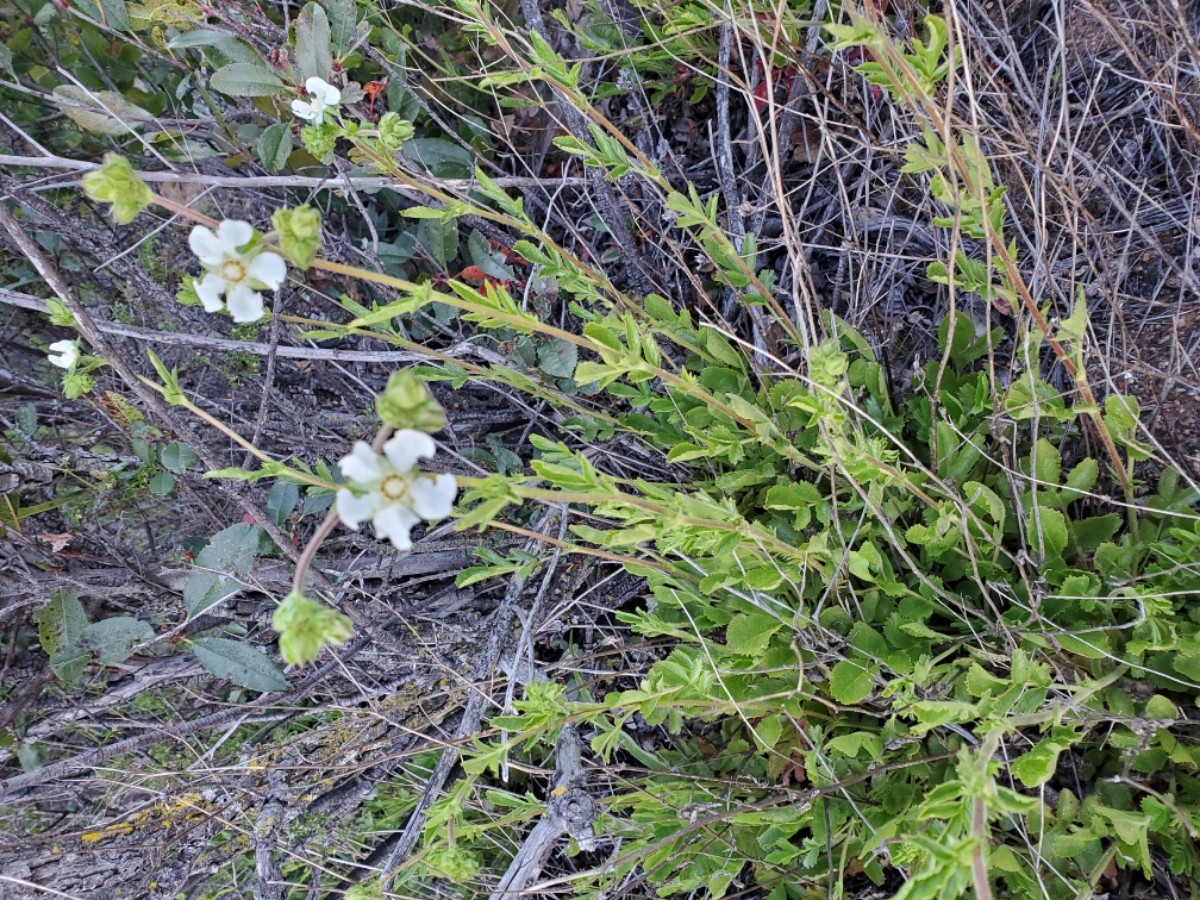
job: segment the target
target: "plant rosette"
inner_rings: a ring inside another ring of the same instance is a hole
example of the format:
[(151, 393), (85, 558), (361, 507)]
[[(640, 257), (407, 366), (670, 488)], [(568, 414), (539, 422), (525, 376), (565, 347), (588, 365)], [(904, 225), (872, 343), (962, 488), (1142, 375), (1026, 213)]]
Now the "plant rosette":
[(207, 227), (195, 226), (189, 237), (189, 245), (205, 269), (205, 275), (195, 283), (194, 289), (206, 312), (217, 313), (227, 308), (236, 323), (255, 322), (263, 316), (264, 308), (261, 289), (278, 290), (286, 276), (286, 262), (281, 255), (251, 246), (256, 235), (253, 227), (244, 221), (230, 220), (220, 223), (215, 233)]
[(338, 516), (354, 531), (365, 521), (371, 521), (378, 537), (389, 539), (399, 551), (411, 550), (410, 529), (422, 520), (437, 521), (451, 514), (458, 484), (451, 474), (427, 475), (416, 470), (417, 461), (433, 457), (437, 446), (428, 434), (403, 428), (384, 444), (382, 455), (375, 452), (364, 442), (357, 442), (350, 454), (340, 460), (339, 467), (349, 486), (338, 491), (336, 502)]

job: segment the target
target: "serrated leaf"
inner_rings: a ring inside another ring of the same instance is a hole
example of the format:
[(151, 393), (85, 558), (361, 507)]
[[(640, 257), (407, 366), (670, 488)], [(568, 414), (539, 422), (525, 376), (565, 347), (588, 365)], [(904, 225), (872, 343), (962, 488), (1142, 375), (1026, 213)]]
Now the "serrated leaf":
[(1058, 744), (1047, 739), (1041, 741), (1030, 750), (1011, 763), (1010, 768), (1013, 775), (1027, 788), (1034, 788), (1044, 784), (1052, 778), (1056, 771), (1058, 758), (1063, 748)]
[(296, 63), (301, 75), (301, 81), (314, 77), (326, 80), (330, 77), (332, 70), (331, 37), (330, 25), (325, 9), (311, 1), (301, 11), (296, 20)]
[(765, 717), (754, 725), (755, 736), (763, 748), (769, 750), (775, 747), (781, 737), (783, 729), (783, 720), (777, 713)]
[(192, 648), (201, 664), (209, 671), (220, 677), (227, 677), (240, 686), (259, 691), (279, 691), (288, 689), (289, 684), (280, 667), (259, 649), (239, 642), (223, 638), (206, 636), (193, 641)]
[(127, 136), (145, 125), (150, 116), (147, 111), (128, 101), (119, 94), (111, 91), (89, 91), (74, 85), (62, 85), (54, 89), (53, 94), (59, 101), (64, 114), (86, 131), (107, 136)]
[(578, 359), (578, 347), (573, 343), (556, 338), (552, 338), (540, 346), (537, 351), (538, 367), (549, 376), (560, 378), (570, 378), (574, 374)]
[(86, 613), (75, 592), (67, 588), (60, 588), (51, 595), (50, 599), (37, 613), (35, 618), (38, 626), (39, 642), (47, 655), (53, 657), (79, 639), (88, 625)]
[(216, 70), (210, 78), (210, 88), (231, 97), (275, 96), (286, 92), (286, 87), (276, 75), (258, 63), (232, 63)]
[(831, 694), (838, 703), (846, 705), (856, 705), (868, 697), (872, 691), (872, 677), (865, 664), (848, 660), (841, 660), (833, 667), (829, 685)]
[(1097, 481), (1099, 473), (1099, 466), (1096, 460), (1089, 458), (1084, 458), (1068, 474), (1065, 483), (1067, 487), (1075, 491), (1084, 492), (1090, 491)]
[(97, 662), (102, 665), (117, 665), (126, 660), (131, 655), (133, 647), (153, 640), (155, 632), (149, 624), (129, 616), (120, 616), (98, 621), (88, 626), (81, 635), (81, 642), (97, 654)]
[(865, 748), (870, 759), (877, 759), (883, 751), (883, 742), (879, 736), (870, 732), (860, 731), (834, 737), (825, 743), (824, 748), (827, 752), (840, 754), (854, 759)]
[(1032, 454), (1032, 470), (1035, 478), (1044, 484), (1058, 486), (1061, 473), (1061, 452), (1045, 438), (1040, 438), (1035, 445)]
[(260, 161), (264, 167), (273, 172), (279, 172), (285, 167), (293, 148), (290, 125), (283, 123), (276, 123), (266, 128), (257, 143), (257, 151)]
[(766, 648), (772, 635), (783, 626), (779, 619), (762, 613), (739, 613), (729, 622), (726, 633), (726, 646), (733, 652), (752, 657), (760, 655)]
[(1068, 533), (1066, 520), (1063, 514), (1057, 510), (1043, 506), (1039, 506), (1030, 512), (1027, 525), (1031, 543), (1036, 547), (1040, 545), (1047, 557), (1058, 557), (1068, 544)]

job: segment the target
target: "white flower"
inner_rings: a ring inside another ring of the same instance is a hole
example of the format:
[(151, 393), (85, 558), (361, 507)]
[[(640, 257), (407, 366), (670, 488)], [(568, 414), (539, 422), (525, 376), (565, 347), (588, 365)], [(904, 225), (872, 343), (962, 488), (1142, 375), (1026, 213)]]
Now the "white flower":
[(336, 110), (341, 101), (340, 91), (320, 78), (315, 76), (307, 79), (305, 86), (312, 102), (297, 99), (292, 101), (291, 108), (296, 116), (319, 125), (324, 124), (327, 110), (332, 109)]
[(258, 321), (263, 315), (263, 297), (258, 291), (265, 288), (277, 290), (286, 278), (286, 263), (280, 255), (271, 252), (243, 253), (238, 250), (254, 238), (254, 229), (247, 222), (232, 220), (220, 223), (216, 233), (204, 226), (195, 226), (189, 237), (189, 245), (207, 271), (204, 277), (195, 283), (195, 291), (207, 312), (217, 312), (227, 307), (234, 321), (241, 323)]
[(364, 442), (356, 442), (352, 452), (339, 461), (339, 468), (351, 487), (340, 489), (335, 499), (338, 515), (350, 528), (357, 530), (362, 521), (371, 520), (378, 536), (389, 538), (398, 550), (411, 549), (410, 528), (422, 520), (436, 521), (450, 514), (457, 491), (456, 479), (451, 474), (427, 475), (415, 470), (418, 460), (433, 457), (436, 448), (431, 436), (418, 431), (405, 429), (397, 432), (384, 446), (382, 456), (376, 453)]
[(48, 361), (58, 367), (69, 370), (74, 367), (80, 356), (77, 341), (61, 340), (49, 345), (49, 350), (54, 352), (48, 354)]

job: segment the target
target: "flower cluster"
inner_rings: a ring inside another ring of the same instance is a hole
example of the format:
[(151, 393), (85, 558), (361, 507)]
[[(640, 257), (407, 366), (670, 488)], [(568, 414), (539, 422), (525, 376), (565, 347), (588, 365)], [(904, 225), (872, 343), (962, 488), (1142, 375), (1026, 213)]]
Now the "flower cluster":
[(458, 486), (453, 475), (441, 474), (434, 476), (421, 473), (415, 468), (419, 460), (433, 457), (436, 447), (430, 435), (411, 429), (401, 429), (384, 444), (382, 456), (361, 441), (356, 443), (351, 453), (339, 461), (339, 467), (349, 486), (337, 492), (336, 505), (338, 515), (351, 528), (357, 530), (362, 521), (371, 521), (378, 537), (390, 539), (396, 548), (403, 551), (411, 548), (410, 529), (421, 520), (435, 521), (450, 515)]
[(215, 232), (205, 226), (195, 226), (189, 237), (189, 245), (206, 270), (206, 274), (195, 285), (195, 291), (206, 311), (215, 313), (227, 308), (234, 321), (240, 323), (255, 322), (263, 316), (264, 307), (261, 289), (278, 290), (286, 276), (286, 264), (282, 256), (253, 246), (255, 232), (252, 226), (240, 220), (222, 221)]

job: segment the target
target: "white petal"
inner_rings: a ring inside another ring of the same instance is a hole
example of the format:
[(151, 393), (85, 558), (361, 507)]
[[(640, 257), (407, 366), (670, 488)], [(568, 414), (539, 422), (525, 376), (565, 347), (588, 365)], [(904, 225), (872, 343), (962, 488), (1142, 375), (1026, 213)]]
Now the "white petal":
[(348, 481), (362, 485), (375, 485), (382, 479), (383, 475), (378, 455), (365, 442), (357, 441), (354, 446), (351, 453), (339, 460), (339, 467), (342, 474)]
[(419, 459), (433, 457), (436, 451), (436, 446), (433, 440), (428, 434), (410, 429), (401, 429), (382, 447), (388, 459), (398, 472), (407, 473), (414, 469)]
[(336, 498), (336, 506), (339, 517), (351, 529), (356, 530), (362, 521), (372, 518), (375, 514), (382, 498), (378, 492), (370, 492), (361, 496), (357, 496), (348, 489), (344, 488), (338, 491)]
[(201, 301), (206, 312), (214, 313), (223, 310), (225, 305), (222, 296), (226, 288), (224, 280), (216, 272), (210, 272), (194, 283), (195, 292)]
[(208, 228), (203, 226), (195, 226), (189, 236), (189, 246), (202, 264), (213, 266), (218, 265), (225, 260), (224, 244), (219, 237)]
[(411, 549), (412, 545), (409, 534), (411, 527), (419, 522), (420, 518), (410, 510), (398, 504), (389, 504), (375, 514), (373, 521), (377, 536), (388, 538), (398, 550), (405, 551)]
[(286, 276), (286, 264), (283, 258), (277, 254), (269, 252), (264, 252), (257, 256), (248, 265), (248, 275), (272, 290), (277, 290), (283, 282)]
[(414, 512), (426, 520), (435, 521), (446, 517), (451, 513), (457, 492), (457, 485), (454, 476), (450, 474), (439, 474), (436, 478), (422, 477), (414, 480), (410, 487), (409, 496)]
[(238, 248), (248, 243), (254, 237), (254, 229), (249, 223), (238, 220), (228, 220), (220, 223), (217, 232), (217, 236), (225, 247), (229, 255), (235, 255)]
[(234, 322), (241, 323), (255, 322), (262, 318), (264, 311), (263, 299), (261, 294), (242, 285), (238, 285), (227, 293), (226, 304)]
[(305, 86), (308, 93), (326, 106), (335, 106), (340, 103), (341, 95), (339, 90), (322, 79), (317, 77), (311, 77), (306, 82)]
[(291, 106), (293, 112), (296, 116), (306, 120), (311, 121), (315, 118), (315, 113), (312, 106), (308, 102), (298, 99), (292, 101)]
[(77, 361), (79, 356), (78, 348), (73, 340), (61, 340), (51, 344), (48, 349), (55, 352), (48, 354), (48, 361), (55, 366), (65, 369), (71, 369)]

